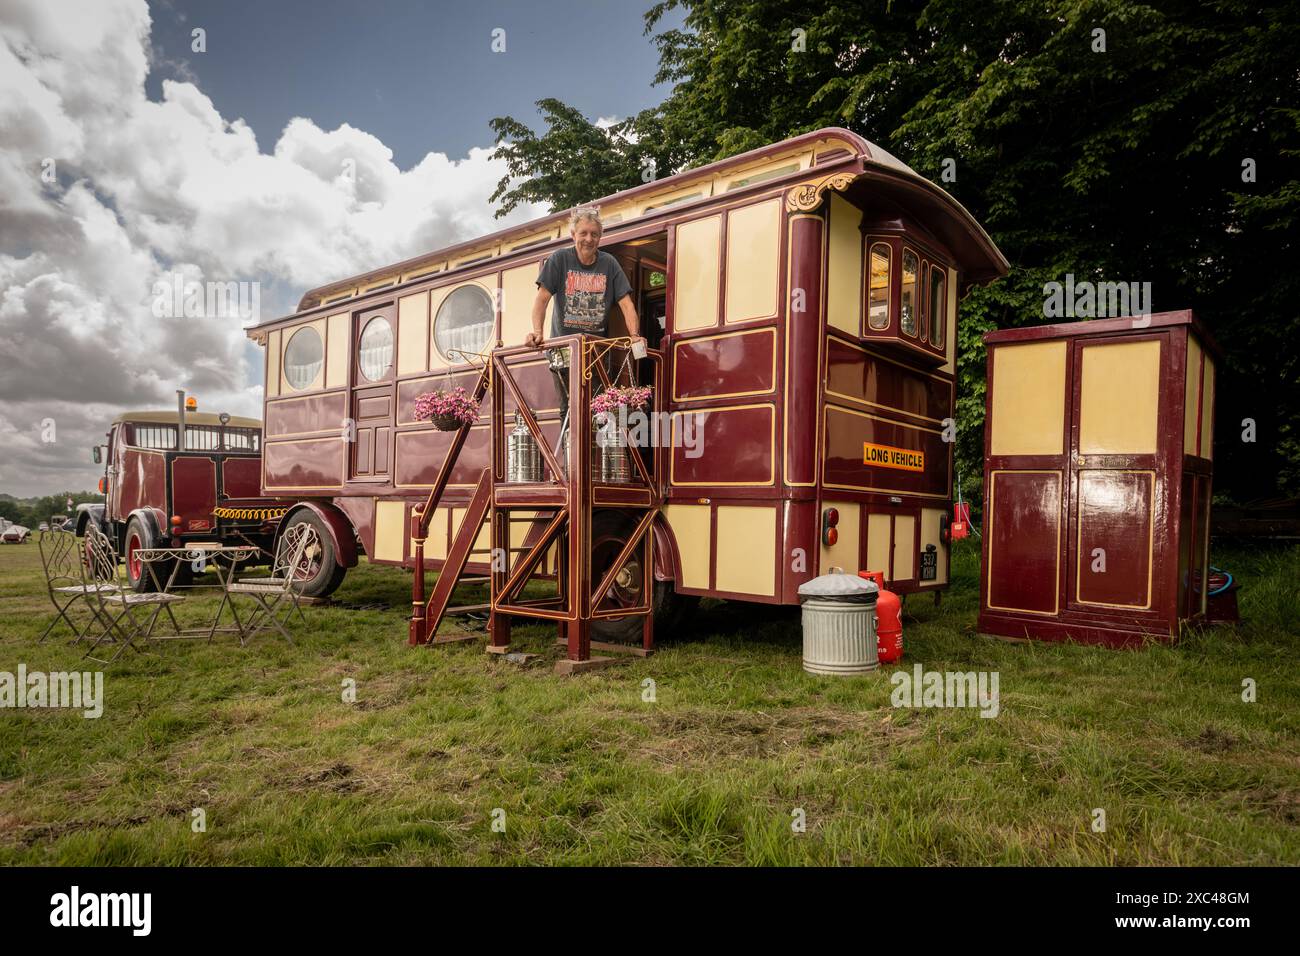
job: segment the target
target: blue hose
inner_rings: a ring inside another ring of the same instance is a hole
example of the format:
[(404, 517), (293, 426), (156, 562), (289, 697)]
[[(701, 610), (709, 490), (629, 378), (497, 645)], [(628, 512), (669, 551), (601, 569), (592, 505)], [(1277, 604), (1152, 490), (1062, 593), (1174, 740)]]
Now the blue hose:
[(1209, 571), (1222, 574), (1227, 578), (1226, 583), (1220, 587), (1214, 590), (1208, 592), (1207, 596), (1215, 596), (1228, 590), (1234, 584), (1234, 577), (1228, 572), (1211, 565)]

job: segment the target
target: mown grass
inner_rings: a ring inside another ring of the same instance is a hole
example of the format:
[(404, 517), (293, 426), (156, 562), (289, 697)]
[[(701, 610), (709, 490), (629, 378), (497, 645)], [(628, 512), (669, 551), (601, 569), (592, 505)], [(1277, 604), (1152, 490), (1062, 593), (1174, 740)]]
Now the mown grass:
[[(404, 644), (410, 578), (401, 571), (364, 566), (351, 573), (336, 599), (354, 604), (387, 603), (388, 609), (309, 608), (295, 648), (270, 635), (241, 650), (229, 635), (212, 644), (176, 642), (126, 656), (106, 674), (104, 714), (95, 721), (60, 710), (0, 710), (0, 864), (1274, 864), (1300, 861), (1300, 691), (1295, 672), (1300, 636), (1299, 547), (1215, 551), (1242, 579), (1243, 628), (1189, 634), (1178, 647), (1118, 652), (1075, 646), (1004, 643), (974, 636), (979, 554), (967, 544), (956, 555), (953, 586), (938, 609), (927, 599), (908, 601), (904, 669), (919, 661), (929, 670), (995, 670), (1000, 674), (1001, 713), (992, 720), (973, 710), (901, 710), (890, 705), (892, 667), (858, 679), (818, 679), (801, 671), (797, 611), (708, 602), (686, 632), (651, 658), (571, 679), (552, 675), (553, 628), (516, 626), (516, 647), (542, 655), (526, 667), (490, 658), (477, 643), (414, 651)], [(0, 547), (0, 671), (86, 669), (65, 637), (36, 644), (49, 613), (35, 544)], [(187, 604), (187, 616), (215, 610), (215, 597)], [(1257, 682), (1257, 702), (1240, 699), (1245, 677)], [(1094, 807), (1106, 811), (1106, 831), (1092, 831)], [(206, 813), (206, 832), (192, 831), (193, 809)], [(356, 703), (341, 699), (347, 678), (356, 681)], [(806, 832), (792, 830), (795, 808), (805, 811)], [(655, 702), (642, 700), (645, 678), (655, 681)], [(505, 832), (493, 832), (494, 811), (504, 811)]]

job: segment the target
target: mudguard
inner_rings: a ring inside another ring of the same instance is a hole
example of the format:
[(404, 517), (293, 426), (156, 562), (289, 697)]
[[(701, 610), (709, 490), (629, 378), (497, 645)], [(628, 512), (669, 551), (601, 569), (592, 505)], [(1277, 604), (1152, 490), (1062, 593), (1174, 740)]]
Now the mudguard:
[[(287, 527), (294, 515), (304, 510), (309, 511), (314, 514), (321, 520), (330, 536), (336, 560), (340, 566), (347, 568), (355, 567), (358, 562), (355, 532), (349, 520), (339, 511), (331, 506), (313, 502), (299, 502), (292, 507), (280, 521), (279, 528)], [(277, 544), (279, 535), (277, 528)]]

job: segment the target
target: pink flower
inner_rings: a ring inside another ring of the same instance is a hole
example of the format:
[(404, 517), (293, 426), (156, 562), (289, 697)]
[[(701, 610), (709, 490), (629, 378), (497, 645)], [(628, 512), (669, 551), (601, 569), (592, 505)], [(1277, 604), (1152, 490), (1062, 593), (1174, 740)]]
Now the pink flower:
[(449, 391), (440, 389), (418, 395), (414, 404), (414, 413), (417, 420), (430, 420), (441, 417), (451, 417), (465, 424), (471, 424), (476, 421), (479, 413), (479, 405), (464, 388), (459, 386)]
[(620, 407), (626, 407), (630, 410), (639, 410), (644, 407), (651, 397), (652, 389), (647, 386), (642, 387), (633, 386), (610, 387), (591, 401), (591, 411), (595, 414), (611, 413)]

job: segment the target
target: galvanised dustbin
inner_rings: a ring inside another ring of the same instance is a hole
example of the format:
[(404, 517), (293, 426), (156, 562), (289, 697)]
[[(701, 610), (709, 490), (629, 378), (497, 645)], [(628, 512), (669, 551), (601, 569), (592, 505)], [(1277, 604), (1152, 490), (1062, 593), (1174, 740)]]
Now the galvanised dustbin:
[(806, 672), (823, 675), (855, 675), (875, 670), (878, 666), (876, 624), (876, 604), (878, 588), (874, 582), (841, 572), (820, 576), (800, 586), (798, 590), (802, 603), (803, 663)]

